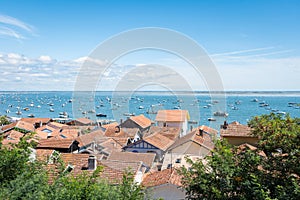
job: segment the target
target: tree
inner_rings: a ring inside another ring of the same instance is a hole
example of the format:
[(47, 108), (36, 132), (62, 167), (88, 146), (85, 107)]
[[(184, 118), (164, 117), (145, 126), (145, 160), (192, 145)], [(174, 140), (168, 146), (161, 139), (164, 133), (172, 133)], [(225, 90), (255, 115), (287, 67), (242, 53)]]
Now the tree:
[(0, 125), (6, 125), (10, 123), (7, 118), (6, 116), (0, 116)]
[(192, 199), (300, 199), (299, 159), (300, 131), (299, 119), (292, 119), (289, 115), (285, 116), (272, 114), (268, 115), (263, 115), (252, 119), (249, 124), (253, 129), (253, 134), (260, 138), (257, 150), (248, 148), (240, 149), (229, 145), (225, 140), (215, 141), (215, 148), (211, 156), (206, 156), (205, 163), (202, 159), (195, 162), (188, 160), (191, 165), (189, 170), (183, 167), (180, 172), (183, 176), (183, 184), (187, 193), (187, 198)]

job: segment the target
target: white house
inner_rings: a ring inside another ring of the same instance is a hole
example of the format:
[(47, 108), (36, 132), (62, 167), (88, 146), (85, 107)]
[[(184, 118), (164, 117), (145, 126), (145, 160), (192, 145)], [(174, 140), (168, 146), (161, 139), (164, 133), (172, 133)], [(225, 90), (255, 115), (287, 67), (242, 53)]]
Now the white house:
[(181, 132), (180, 136), (183, 136), (187, 134), (188, 128), (188, 120), (190, 119), (189, 112), (186, 110), (159, 110), (158, 112), (155, 120), (157, 124), (157, 126), (162, 127), (174, 127), (181, 128)]
[(181, 180), (182, 177), (177, 173), (176, 169), (166, 169), (164, 170), (146, 174), (142, 182), (142, 185), (146, 188), (146, 192), (154, 199), (162, 198), (166, 200), (174, 200), (185, 199), (185, 191), (182, 187)]

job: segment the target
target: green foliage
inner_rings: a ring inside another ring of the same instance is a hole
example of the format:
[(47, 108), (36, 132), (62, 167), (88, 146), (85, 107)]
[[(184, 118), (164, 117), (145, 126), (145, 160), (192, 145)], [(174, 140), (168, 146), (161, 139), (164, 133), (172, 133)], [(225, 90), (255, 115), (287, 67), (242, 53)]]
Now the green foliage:
[[(231, 146), (224, 140), (215, 142), (215, 151), (203, 161), (200, 160), (196, 162), (188, 161), (191, 165), (190, 170), (183, 168), (179, 171), (183, 176), (183, 183), (186, 190), (188, 199), (300, 199), (300, 170), (299, 166), (300, 138), (300, 130), (299, 119), (292, 119), (288, 114), (286, 117), (273, 114), (268, 115), (263, 115), (252, 119), (249, 124), (253, 129), (253, 134), (260, 138), (257, 150), (250, 150), (249, 148), (239, 149)], [(262, 156), (261, 151), (265, 152), (266, 156)]]
[(58, 158), (55, 162), (58, 168), (57, 176), (51, 179), (51, 184), (49, 183), (51, 171), (47, 172), (45, 166), (48, 163), (29, 162), (29, 158), (31, 144), (26, 141), (29, 138), (22, 138), (19, 144), (11, 146), (13, 148), (0, 148), (0, 199), (5, 199), (9, 200), (18, 199), (48, 199), (63, 200), (67, 199), (76, 200), (87, 200), (85, 199), (98, 200), (109, 199), (113, 200), (118, 199), (123, 200), (144, 199), (144, 195), (141, 187), (135, 184), (133, 174), (128, 172), (124, 174), (122, 183), (118, 185), (112, 185), (99, 178), (99, 176), (102, 171), (102, 167), (98, 167), (93, 173), (83, 173), (75, 177), (72, 174), (65, 171), (65, 166), (58, 154)]
[(0, 125), (5, 125), (10, 124), (10, 123), (7, 118), (6, 116), (0, 116)]

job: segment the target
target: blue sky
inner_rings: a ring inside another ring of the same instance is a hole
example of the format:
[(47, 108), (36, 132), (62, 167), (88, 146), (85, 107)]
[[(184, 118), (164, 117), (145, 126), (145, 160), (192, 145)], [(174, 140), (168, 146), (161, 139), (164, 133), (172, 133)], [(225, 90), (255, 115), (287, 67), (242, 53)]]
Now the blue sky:
[[(252, 0), (246, 1), (108, 1), (27, 1), (1, 0), (0, 5), (0, 68), (2, 73), (0, 82), (2, 90), (56, 90), (72, 89), (79, 66), (78, 59), (89, 55), (96, 46), (107, 38), (126, 30), (144, 27), (159, 27), (172, 29), (187, 35), (197, 41), (207, 52), (211, 56), (221, 75), (226, 90), (299, 90), (300, 81), (299, 77), (300, 73), (300, 2), (295, 0), (283, 1)], [(119, 67), (152, 62), (179, 67), (187, 64), (169, 55), (147, 51), (127, 56), (117, 61)], [(62, 88), (50, 82), (51, 79), (56, 82), (67, 81), (66, 87)], [(204, 88), (194, 85), (195, 90)], [(69, 73), (59, 73), (67, 69)], [(188, 73), (182, 76), (189, 77)], [(31, 82), (27, 82), (29, 78)]]

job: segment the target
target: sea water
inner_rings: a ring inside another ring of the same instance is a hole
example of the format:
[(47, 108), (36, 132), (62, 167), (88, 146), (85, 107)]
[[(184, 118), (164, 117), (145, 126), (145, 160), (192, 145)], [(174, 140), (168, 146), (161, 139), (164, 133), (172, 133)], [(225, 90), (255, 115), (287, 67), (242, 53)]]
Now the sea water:
[[(76, 110), (76, 117), (87, 117), (92, 119), (113, 120), (119, 122), (126, 119), (131, 115), (136, 115), (143, 114), (154, 122), (157, 110), (168, 109), (184, 109), (189, 111), (190, 119), (193, 123), (194, 127), (200, 125), (208, 125), (214, 127), (219, 127), (225, 120), (228, 122), (237, 121), (243, 124), (247, 124), (248, 120), (255, 116), (272, 112), (279, 113), (283, 115), (288, 113), (293, 117), (300, 117), (300, 92), (228, 92), (223, 95), (225, 102), (212, 101), (213, 99), (212, 94), (205, 92), (184, 92), (178, 93), (156, 92), (135, 92), (131, 93), (125, 92), (116, 94), (115, 92), (99, 92), (86, 94), (90, 97), (88, 102), (82, 102), (74, 106), (73, 92), (0, 92), (0, 115), (6, 115), (12, 117), (28, 117), (31, 113), (36, 117), (43, 117), (58, 118), (62, 112), (68, 113), (68, 118), (72, 119)], [(212, 115), (216, 107), (222, 108), (220, 111), (228, 113), (228, 117), (220, 117)], [(96, 113), (101, 113), (106, 115), (106, 117), (97, 118)], [(217, 121), (208, 121), (208, 118), (213, 118)], [(87, 111), (85, 104), (91, 105)], [(218, 104), (224, 104), (222, 107)], [(18, 110), (20, 111), (18, 116)]]

